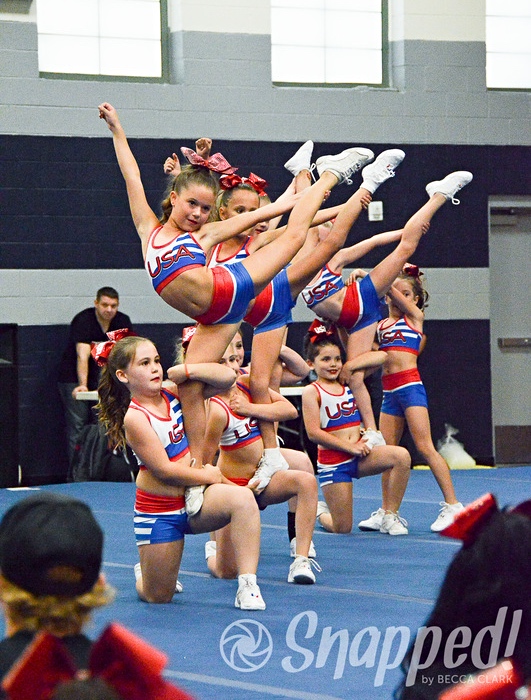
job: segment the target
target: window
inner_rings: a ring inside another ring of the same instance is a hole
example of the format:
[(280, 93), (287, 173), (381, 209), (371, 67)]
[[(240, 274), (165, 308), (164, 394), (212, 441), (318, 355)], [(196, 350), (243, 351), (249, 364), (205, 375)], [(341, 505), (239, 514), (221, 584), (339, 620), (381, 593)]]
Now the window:
[(321, 85), (364, 84), (382, 85), (385, 80), (382, 51), (383, 46), (384, 4), (383, 0), (271, 0), (272, 16), (272, 79), (274, 83)]
[(37, 0), (38, 51), (40, 72), (83, 75), (132, 76), (143, 78), (162, 78), (163, 72), (161, 29), (161, 0), (67, 0)]
[(486, 0), (486, 75), (488, 88), (524, 89), (531, 89), (531, 5), (529, 0)]

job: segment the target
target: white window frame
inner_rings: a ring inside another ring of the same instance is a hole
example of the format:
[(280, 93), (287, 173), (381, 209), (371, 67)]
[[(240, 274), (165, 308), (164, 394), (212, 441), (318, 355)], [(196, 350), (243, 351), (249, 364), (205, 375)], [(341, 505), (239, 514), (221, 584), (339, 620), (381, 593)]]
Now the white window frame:
[(528, 0), (486, 0), (486, 81), (487, 89), (524, 90), (531, 90), (531, 47), (529, 38), (531, 34), (531, 5)]
[[(272, 81), (274, 85), (284, 86), (347, 87), (354, 85), (372, 85), (385, 88), (388, 84), (388, 0), (275, 0), (271, 0), (271, 21)], [(349, 31), (360, 26), (367, 26), (367, 31)], [(284, 68), (289, 64), (294, 69), (288, 76)], [(367, 62), (372, 53), (377, 60)]]
[(167, 0), (66, 0), (37, 0), (37, 15), (39, 70), (41, 76), (65, 79), (99, 79), (123, 81), (164, 82), (168, 77)]

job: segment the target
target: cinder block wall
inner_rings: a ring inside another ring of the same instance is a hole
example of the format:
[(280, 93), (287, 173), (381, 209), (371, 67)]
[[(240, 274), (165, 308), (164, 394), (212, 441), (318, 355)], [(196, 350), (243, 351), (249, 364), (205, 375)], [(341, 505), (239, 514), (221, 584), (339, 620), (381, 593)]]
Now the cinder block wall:
[[(273, 196), (286, 186), (288, 175), (281, 166), (300, 142), (312, 137), (318, 155), (356, 143), (375, 149), (400, 145), (408, 154), (396, 178), (380, 190), (386, 217), (378, 231), (400, 226), (423, 200), (425, 183), (453, 169), (471, 169), (475, 176), (459, 210), (445, 207), (415, 259), (425, 269), (432, 301), (428, 311), (431, 360), (426, 365), (436, 438), (460, 401), (449, 400), (444, 391), (450, 375), (462, 400), (470, 400), (470, 375), (478, 370), (483, 380), (475, 416), (460, 418), (461, 437), (472, 452), (488, 457), (492, 454), (489, 343), (488, 195), (529, 195), (529, 93), (485, 90), (484, 2), (393, 1), (390, 19), (390, 88), (281, 88), (270, 84), (269, 2), (262, 0), (251, 2), (183, 0), (169, 3), (171, 31), (171, 80), (165, 84), (39, 78), (34, 3), (27, 15), (0, 14), (0, 127), (2, 200), (0, 215), (0, 323), (19, 323), (19, 419), (22, 427), (37, 410), (50, 419), (38, 424), (36, 445), (31, 445), (21, 430), (19, 453), (23, 477), (28, 484), (61, 480), (66, 472), (63, 444), (57, 437), (62, 418), (55, 389), (56, 367), (70, 318), (91, 303), (96, 289), (106, 283), (119, 288), (122, 309), (168, 349), (185, 318), (169, 309), (149, 288), (106, 125), (98, 119), (96, 107), (104, 99), (116, 105), (141, 166), (150, 201), (156, 207), (164, 184), (160, 166), (167, 154), (201, 135), (213, 136), (216, 146), (244, 172), (251, 169), (269, 179)], [(454, 335), (475, 346), (482, 359), (478, 369), (469, 361), (459, 363), (459, 377), (453, 363), (464, 356), (459, 346), (441, 342)], [(292, 334), (295, 346), (311, 317), (298, 305)], [(376, 231), (375, 225), (362, 221), (353, 234), (360, 237)], [(379, 258), (371, 256), (363, 263), (370, 268)]]
[(485, 0), (439, 2), (435, 0), (394, 0), (390, 4), (389, 88), (285, 88), (272, 86), (270, 68), (270, 8), (268, 0), (237, 2), (230, 0), (169, 0), (171, 71), (169, 84), (39, 79), (37, 56), (37, 32), (33, 2), (29, 15), (0, 15), (1, 44), (0, 49), (0, 133), (82, 136), (101, 136), (105, 128), (94, 109), (103, 100), (111, 101), (120, 111), (130, 137), (195, 139), (199, 134), (208, 134), (217, 139), (289, 141), (311, 138), (317, 142), (389, 142), (393, 143), (530, 145), (528, 92), (485, 91)]

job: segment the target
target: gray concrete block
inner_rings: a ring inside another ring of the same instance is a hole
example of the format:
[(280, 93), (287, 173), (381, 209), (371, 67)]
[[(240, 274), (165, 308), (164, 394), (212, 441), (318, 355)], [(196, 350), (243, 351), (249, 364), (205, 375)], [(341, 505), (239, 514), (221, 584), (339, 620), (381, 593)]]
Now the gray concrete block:
[(414, 92), (409, 90), (405, 93), (402, 113), (406, 116), (424, 116), (429, 117), (436, 116), (447, 113), (449, 96), (445, 93), (438, 93)]
[(389, 52), (390, 62), (393, 67), (397, 67), (405, 65), (406, 61), (405, 52), (405, 41), (391, 41), (389, 44)]
[[(320, 90), (318, 89), (306, 90), (304, 94), (308, 95), (308, 103), (311, 111), (315, 111), (320, 114), (328, 115), (343, 114), (349, 114), (356, 118), (363, 112), (362, 105), (363, 96), (366, 92), (353, 88), (329, 88)], [(290, 92), (286, 91), (286, 99), (290, 99)]]
[(509, 143), (512, 145), (531, 145), (531, 132), (529, 118), (516, 119), (514, 118), (509, 120), (509, 126), (508, 130), (509, 136)]
[(406, 76), (407, 68), (403, 65), (399, 66), (392, 66), (390, 70), (390, 81), (392, 86), (402, 91), (406, 89)]
[(430, 142), (434, 143), (463, 144), (468, 143), (467, 119), (463, 118), (443, 117), (432, 117), (429, 121)]
[(416, 93), (422, 93), (426, 91), (426, 76), (425, 78), (426, 68), (423, 66), (419, 66), (408, 64), (405, 65), (404, 72), (404, 85), (403, 90), (407, 93), (411, 92)]
[(38, 42), (37, 29), (36, 24), (31, 22), (3, 21), (0, 20), (1, 30), (1, 40), (2, 50), (12, 50), (17, 51), (21, 50), (32, 51), (37, 51)]
[(186, 57), (196, 58), (230, 60), (265, 60), (270, 61), (271, 55), (271, 43), (269, 35), (251, 34), (231, 34), (211, 32), (184, 32), (183, 37), (183, 50)]
[(270, 72), (270, 39), (269, 35), (204, 32), (174, 33), (171, 38), (172, 76), (169, 83), (123, 82), (102, 79), (76, 80), (38, 78), (36, 28), (34, 23), (0, 22), (3, 43), (0, 52), (0, 105), (0, 133), (85, 136), (102, 136), (102, 126), (93, 113), (100, 101), (110, 101), (119, 111), (129, 137), (173, 138), (177, 124), (182, 137), (194, 139), (200, 131), (221, 138), (273, 140), (298, 140), (309, 135), (318, 141), (349, 142), (354, 132), (360, 141), (381, 141), (383, 133), (388, 140), (416, 143), (496, 143), (529, 144), (530, 93), (485, 91), (483, 42), (394, 41), (390, 49), (392, 89), (280, 87), (272, 86)]
[(286, 115), (311, 114), (322, 112), (332, 114), (336, 111), (344, 113), (346, 110), (346, 95), (335, 96), (334, 104), (341, 103), (341, 106), (335, 109), (322, 94), (322, 90), (313, 90), (310, 88), (303, 88), (296, 90), (292, 90), (288, 88), (273, 88), (271, 96), (271, 104), (273, 112), (281, 112)]
[(447, 106), (447, 112), (448, 116), (457, 117), (463, 117), (486, 118), (488, 114), (487, 98), (487, 94), (469, 93), (466, 94), (460, 93), (448, 95)]
[(531, 117), (531, 94), (529, 91), (523, 92), (513, 92), (497, 90), (487, 90), (488, 114), (488, 118), (506, 118), (510, 119), (515, 118), (527, 118)]
[(475, 67), (481, 70), (485, 73), (486, 57), (485, 42), (428, 42), (440, 45), (441, 55), (444, 51), (444, 61), (446, 65)]
[(196, 85), (208, 87), (213, 87), (223, 85), (241, 85), (251, 87), (256, 87), (262, 85), (271, 85), (270, 67), (267, 63), (258, 61), (237, 60), (187, 59), (184, 66), (184, 77), (185, 85)]
[(503, 145), (510, 143), (510, 130), (508, 126), (507, 120), (501, 119), (485, 118), (471, 118), (467, 120), (468, 135), (468, 143), (480, 145), (484, 144)]
[(398, 143), (430, 143), (431, 137), (430, 118), (420, 114), (417, 116), (409, 115), (405, 116), (401, 115), (396, 115), (389, 118), (389, 124), (384, 129), (386, 140)]
[(427, 66), (424, 70), (425, 90), (428, 92), (441, 92), (451, 93), (468, 92), (468, 79), (467, 72), (459, 67), (439, 65), (440, 66)]
[(375, 116), (389, 116), (394, 113), (398, 114), (402, 113), (405, 104), (406, 98), (404, 94), (388, 90), (376, 90), (361, 93), (359, 101), (360, 105), (360, 112), (364, 115), (372, 117)]
[(39, 77), (37, 61), (37, 52), (30, 50), (0, 50), (0, 77), (15, 77), (19, 78), (32, 77)]
[(470, 67), (466, 69), (467, 86), (468, 93), (475, 92), (485, 93), (486, 89), (486, 75), (485, 66), (480, 67)]
[(485, 67), (485, 44), (481, 42), (459, 42), (437, 41), (418, 41), (404, 41), (404, 65), (430, 66), (432, 67), (449, 66)]

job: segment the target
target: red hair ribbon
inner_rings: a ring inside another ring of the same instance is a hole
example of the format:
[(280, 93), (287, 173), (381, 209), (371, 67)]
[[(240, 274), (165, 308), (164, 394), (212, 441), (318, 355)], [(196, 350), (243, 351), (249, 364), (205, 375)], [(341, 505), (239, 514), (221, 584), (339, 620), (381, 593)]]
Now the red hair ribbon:
[(197, 329), (197, 324), (192, 326), (188, 326), (183, 328), (182, 333), (182, 346), (185, 350), (188, 346)]
[(185, 147), (181, 147), (181, 152), (191, 165), (198, 165), (220, 174), (231, 174), (235, 172), (237, 168), (232, 167), (221, 153), (216, 153), (212, 155), (207, 159), (204, 159), (191, 149)]
[(334, 325), (327, 326), (324, 322), (319, 320), (320, 319), (315, 319), (312, 323), (308, 330), (310, 342), (314, 343), (320, 340), (328, 338), (334, 338), (336, 335), (336, 329)]
[[(192, 700), (191, 696), (165, 681), (161, 674), (168, 658), (161, 652), (120, 625), (112, 622), (105, 630), (91, 650), (89, 665), (89, 676), (100, 678), (123, 698), (130, 700)], [(4, 679), (2, 686), (11, 700), (48, 700), (59, 683), (81, 677), (61, 639), (47, 633), (39, 633)]]
[(110, 340), (97, 343), (93, 342), (91, 345), (91, 355), (98, 365), (102, 366), (106, 364), (109, 355), (116, 342), (128, 336), (136, 336), (136, 333), (126, 328), (125, 328), (105, 333)]
[(490, 518), (492, 514), (498, 510), (498, 505), (496, 499), (492, 493), (487, 493), (471, 503), (462, 511), (457, 514), (453, 522), (439, 533), (443, 536), (462, 540), (465, 544), (469, 544), (475, 540), (480, 530)]
[(403, 273), (414, 278), (419, 279), (424, 273), (420, 270), (418, 266), (410, 263), (406, 263), (402, 270)]
[(440, 700), (513, 700), (517, 697), (514, 692), (523, 685), (524, 680), (512, 660), (507, 659), (502, 661), (495, 666), (486, 670), (475, 676), (470, 676), (464, 681), (446, 690), (439, 696)]
[(245, 184), (250, 186), (257, 192), (259, 196), (265, 196), (268, 183), (262, 178), (251, 172), (248, 178), (233, 174), (227, 175), (223, 175), (220, 179), (220, 187), (225, 190), (228, 190), (241, 184)]
[[(492, 493), (487, 493), (470, 504), (462, 511), (456, 515), (453, 522), (439, 533), (443, 536), (462, 540), (466, 544), (472, 543), (476, 538), (482, 527), (486, 524), (492, 513), (498, 510), (498, 505), (495, 497)], [(518, 513), (531, 519), (531, 500), (528, 500), (508, 510), (511, 513)]]

